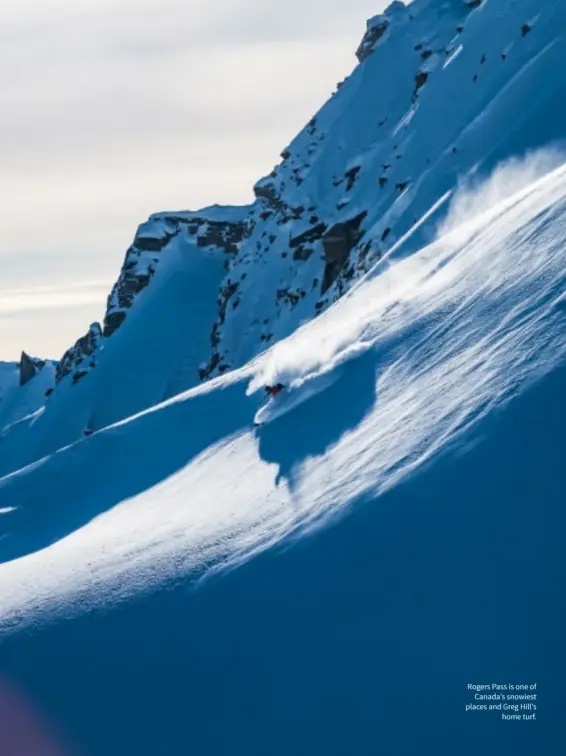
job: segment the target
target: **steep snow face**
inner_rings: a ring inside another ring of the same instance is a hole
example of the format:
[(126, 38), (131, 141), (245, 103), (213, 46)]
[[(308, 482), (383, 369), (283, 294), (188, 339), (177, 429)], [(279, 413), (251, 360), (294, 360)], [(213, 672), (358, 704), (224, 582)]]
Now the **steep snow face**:
[[(219, 378), (122, 423), (106, 429), (0, 481), (3, 535), (0, 552), (6, 564), (0, 569), (0, 606), (5, 625), (30, 620), (57, 607), (70, 611), (138, 591), (188, 573), (198, 574), (242, 561), (284, 537), (336, 516), (360, 499), (375, 500), (447, 451), (464, 454), (487, 433), (495, 418), (546, 375), (566, 364), (566, 285), (566, 168), (561, 168), (454, 229), (423, 250), (378, 263), (369, 277), (315, 320), (241, 370)], [(264, 383), (284, 374), (295, 392), (308, 391), (307, 400), (254, 435), (251, 422), (264, 394), (255, 393)], [(328, 375), (316, 393), (308, 387)], [(477, 475), (494, 475), (488, 468)], [(77, 388), (85, 391), (87, 378)]]
[(371, 18), (357, 54), (361, 62), (304, 129), (282, 153), (283, 162), (255, 185), (256, 202), (250, 207), (209, 207), (200, 211), (158, 212), (139, 228), (111, 294), (103, 324), (96, 324), (64, 354), (57, 372), (57, 389), (39, 418), (29, 425), (30, 437), (0, 459), (0, 472), (5, 473), (180, 391), (242, 365), (325, 310), (410, 232), (412, 240), (401, 247), (406, 255), (431, 240), (449, 194), (459, 182), (476, 180), (505, 158), (560, 139), (566, 134), (566, 73), (562, 63), (566, 7), (561, 1), (505, 0), (482, 2), (418, 0), (407, 6), (396, 1), (382, 15)]
[(147, 286), (152, 278), (160, 261), (167, 256), (168, 246), (180, 233), (195, 243), (198, 248), (222, 250), (226, 254), (236, 254), (244, 237), (245, 229), (244, 221), (248, 208), (214, 206), (198, 212), (160, 213), (151, 216), (149, 220), (138, 228), (132, 247), (128, 250), (121, 274), (109, 297), (104, 323), (104, 336), (108, 337), (120, 326), (132, 305), (137, 294)]
[(19, 384), (19, 372), (17, 363), (4, 362), (0, 362), (0, 402), (5, 401), (9, 395)]
[(58, 364), (53, 361), (47, 361), (26, 357), (37, 371), (27, 375), (22, 373), (22, 363), (0, 363), (0, 461), (4, 458), (8, 459), (13, 439), (23, 433), (47, 401), (47, 397), (52, 391), (55, 384), (55, 372)]
[(17, 363), (13, 362), (0, 362), (0, 390), (4, 396), (4, 393), (10, 388), (18, 384), (18, 372)]
[(96, 353), (102, 348), (101, 337), (108, 338), (118, 330), (141, 293), (151, 282), (159, 265), (164, 261), (169, 265), (170, 251), (175, 249), (177, 241), (194, 245), (208, 254), (222, 252), (227, 256), (236, 254), (246, 234), (247, 207), (233, 207), (213, 206), (197, 212), (183, 211), (172, 213), (157, 213), (151, 216), (148, 221), (140, 225), (131, 246), (128, 250), (119, 276), (109, 296), (103, 326), (97, 323), (92, 324), (87, 334), (81, 338), (66, 353), (61, 360), (57, 375), (57, 384), (70, 372), (75, 383), (96, 366)]
[[(371, 19), (357, 55), (362, 61), (339, 89), (283, 152), (283, 162), (255, 185), (257, 201), (252, 210), (253, 231), (233, 261), (224, 283), (225, 299), (215, 333), (209, 376), (243, 364), (257, 352), (289, 334), (340, 296), (424, 216), (461, 179), (489, 174), (498, 162), (546, 143), (563, 139), (566, 132), (566, 70), (563, 65), (566, 5), (559, 0), (491, 0), (484, 2), (417, 0), (411, 4), (393, 3), (384, 15)], [(437, 218), (432, 216), (414, 234), (413, 250), (431, 239)]]
[(0, 455), (0, 475), (16, 469), (121, 419), (162, 401), (198, 383), (200, 379), (199, 369), (210, 353), (210, 335), (218, 307), (218, 294), (228, 259), (237, 252), (245, 227), (246, 208), (224, 208), (215, 206), (199, 213), (157, 214), (141, 226), (128, 253), (120, 276), (110, 295), (103, 328), (97, 323), (62, 357), (57, 370), (57, 386), (40, 412), (28, 417), (4, 444), (4, 453)]

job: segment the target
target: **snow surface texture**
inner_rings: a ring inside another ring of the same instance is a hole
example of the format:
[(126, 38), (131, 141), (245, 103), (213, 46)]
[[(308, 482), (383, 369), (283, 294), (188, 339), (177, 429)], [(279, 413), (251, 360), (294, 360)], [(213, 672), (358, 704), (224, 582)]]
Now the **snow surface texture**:
[[(375, 742), (391, 753), (421, 754), (424, 741), (441, 754), (475, 754), (480, 743), (497, 743), (497, 754), (556, 753), (559, 694), (560, 602), (541, 603), (541, 590), (558, 593), (565, 577), (561, 545), (564, 439), (558, 408), (564, 406), (566, 355), (566, 168), (561, 167), (494, 206), (480, 207), (479, 197), (490, 198), (499, 181), (453, 202), (449, 220), (470, 202), (477, 214), (418, 252), (381, 261), (366, 279), (321, 316), (248, 365), (98, 433), (0, 481), (1, 518), (0, 629), (5, 639), (3, 665), (51, 715), (59, 728), (87, 754), (186, 752), (188, 706), (194, 752), (228, 754), (245, 747), (258, 756), (275, 731), (287, 733), (270, 746), (270, 753), (310, 753), (323, 742), (325, 753), (341, 754), (348, 745), (359, 753)], [(454, 712), (464, 706), (467, 680), (484, 679), (536, 680), (549, 693), (544, 730), (514, 731), (493, 717), (475, 721), (471, 736), (461, 737), (466, 725)], [(267, 375), (284, 374), (305, 387), (328, 369), (339, 371), (334, 383), (254, 434), (251, 423), (260, 400), (253, 389)], [(267, 547), (300, 536), (303, 547), (280, 552)], [(536, 609), (545, 629), (545, 642), (526, 619)], [(93, 735), (87, 710), (99, 713), (105, 724)], [(117, 675), (124, 680), (126, 695), (107, 686)], [(88, 610), (115, 605), (115, 614), (84, 614)], [(320, 527), (348, 511), (352, 514), (333, 528)], [(429, 679), (426, 693), (412, 691), (417, 679)], [(411, 728), (399, 727), (408, 707), (413, 712)], [(126, 598), (148, 596), (128, 609)], [(549, 531), (548, 517), (556, 520), (556, 537)], [(190, 578), (198, 591), (186, 594)]]
[[(86, 756), (137, 754), (339, 754), (533, 755), (565, 752), (559, 707), (564, 674), (563, 634), (564, 430), (566, 351), (566, 174), (558, 138), (564, 135), (564, 7), (557, 2), (486, 0), (472, 10), (461, 2), (394, 3), (381, 38), (363, 44), (363, 62), (296, 142), (275, 177), (260, 182), (252, 209), (210, 208), (198, 214), (160, 214), (139, 232), (109, 303), (109, 315), (123, 310), (118, 327), (95, 347), (95, 366), (74, 382), (72, 371), (60, 381), (48, 404), (9, 428), (0, 445), (0, 563), (0, 657), (5, 675), (16, 681), (75, 749)], [(544, 694), (544, 721), (514, 729), (497, 717), (465, 718), (468, 682), (537, 683)], [(254, 431), (253, 419), (265, 402), (264, 385), (281, 380), (297, 398), (281, 415)], [(300, 145), (313, 163), (283, 190), (278, 177)], [(312, 222), (291, 215), (300, 194), (325, 228), (296, 239)], [(330, 199), (334, 176), (363, 154), (359, 172)], [(382, 187), (373, 171), (392, 149), (394, 159)], [(147, 281), (147, 250), (168, 238)], [(269, 252), (256, 246), (272, 222), (276, 238)], [(203, 366), (212, 327), (217, 364)], [(218, 219), (222, 244), (202, 242)], [(336, 265), (343, 244), (353, 245), (339, 271)], [(319, 297), (327, 271), (338, 276)], [(310, 288), (297, 301), (294, 281)], [(199, 369), (212, 380), (197, 386)], [(396, 74), (379, 79), (384, 65)]]
[[(561, 168), (453, 230), (428, 247), (401, 260), (379, 264), (368, 279), (315, 320), (247, 367), (189, 392), (58, 452), (0, 482), (1, 501), (9, 508), (0, 553), (7, 562), (3, 567), (0, 600), (6, 620), (19, 616), (23, 604), (30, 619), (36, 610), (49, 611), (61, 601), (105, 602), (110, 594), (135, 591), (142, 584), (169, 580), (170, 574), (235, 563), (295, 530), (340, 512), (353, 500), (389, 489), (485, 417), (562, 362), (566, 353), (566, 330), (564, 321), (566, 254), (562, 241), (566, 226), (566, 169)], [(298, 388), (335, 369), (341, 372), (331, 389), (301, 405), (300, 413), (256, 436), (251, 429), (255, 410), (264, 395), (245, 397), (268, 376), (283, 376)], [(270, 458), (270, 447), (278, 434), (298, 434), (287, 459)], [(306, 425), (314, 428), (306, 437), (314, 448), (301, 449)]]
[[(109, 300), (101, 337), (93, 355), (79, 356), (37, 420), (9, 455), (0, 456), (0, 474), (5, 474), (82, 437), (226, 371), (239, 367), (326, 309), (412, 230), (412, 241), (405, 255), (434, 239), (437, 213), (426, 214), (460, 181), (484, 180), (500, 162), (554, 142), (558, 151), (566, 129), (566, 69), (563, 64), (566, 6), (559, 0), (490, 0), (480, 3), (418, 1), (406, 6), (396, 2), (382, 15), (369, 20), (361, 62), (282, 154), (282, 163), (255, 185), (257, 200), (249, 207), (209, 207), (197, 212), (158, 212), (140, 227)], [(184, 296), (173, 296), (167, 282), (172, 280)], [(154, 316), (139, 313), (152, 307)]]
[[(25, 423), (26, 419), (31, 419), (44, 405), (46, 401), (45, 392), (54, 387), (56, 363), (47, 360), (38, 371), (36, 375), (24, 385), (20, 386), (20, 368), (18, 363), (0, 363), (0, 443), (7, 437), (13, 427), (21, 421)], [(4, 448), (0, 445), (0, 457)]]

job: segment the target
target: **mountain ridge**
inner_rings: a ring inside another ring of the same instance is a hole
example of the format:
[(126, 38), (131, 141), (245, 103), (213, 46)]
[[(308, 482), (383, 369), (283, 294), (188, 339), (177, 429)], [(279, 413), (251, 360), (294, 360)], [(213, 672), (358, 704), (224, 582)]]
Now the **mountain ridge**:
[[(541, 10), (533, 0), (486, 2), (416, 0), (408, 5), (394, 1), (383, 14), (371, 18), (356, 54), (360, 63), (281, 154), (281, 163), (254, 185), (255, 201), (247, 206), (213, 206), (197, 211), (157, 212), (139, 227), (108, 300), (103, 324), (96, 323), (64, 354), (57, 367), (55, 391), (48, 387), (45, 405), (29, 427), (29, 443), (17, 445), (21, 451), (0, 459), (0, 475), (54, 451), (59, 443), (69, 443), (243, 364), (321, 313), (357, 283), (408, 234), (412, 234), (411, 250), (431, 240), (443, 211), (442, 202), (460, 181), (488, 174), (500, 161), (560, 139), (566, 132), (566, 115), (554, 105), (566, 90), (566, 77), (560, 64), (566, 11), (559, 2), (549, 1)], [(153, 330), (156, 318), (162, 320), (160, 333), (129, 348), (131, 366), (125, 371), (122, 345), (130, 341), (131, 321), (142, 319)], [(181, 285), (196, 304), (166, 316), (167, 285)], [(154, 374), (143, 391), (135, 385), (149, 364)], [(62, 434), (53, 429), (72, 414), (76, 418)], [(173, 323), (182, 324), (176, 339), (170, 332)], [(542, 90), (537, 83), (545, 75), (550, 84)], [(88, 391), (80, 393), (82, 382), (93, 382)], [(142, 310), (154, 309), (151, 318)]]
[[(213, 207), (200, 212), (158, 213), (140, 227), (110, 300), (110, 335), (97, 323), (58, 365), (47, 364), (21, 388), (16, 364), (0, 365), (0, 427), (0, 581), (0, 719), (0, 751), (6, 737), (28, 752), (100, 756), (366, 755), (407, 756), (551, 756), (564, 753), (563, 682), (566, 671), (564, 591), (566, 344), (566, 71), (564, 67), (566, 5), (552, 0), (420, 0), (370, 20), (358, 54), (363, 61), (284, 152), (280, 166), (256, 184), (256, 200), (245, 208)], [(530, 687), (538, 697), (524, 722), (506, 722), (503, 710), (468, 711), (475, 685), (496, 682)], [(17, 421), (4, 423), (1, 410), (15, 398)], [(278, 399), (266, 399), (265, 386), (285, 385)], [(61, 376), (45, 404), (44, 388)]]

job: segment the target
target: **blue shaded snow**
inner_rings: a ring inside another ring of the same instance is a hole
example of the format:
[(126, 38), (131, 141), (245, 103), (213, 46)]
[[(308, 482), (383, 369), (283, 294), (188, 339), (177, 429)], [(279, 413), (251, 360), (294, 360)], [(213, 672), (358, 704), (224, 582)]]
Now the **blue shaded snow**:
[[(560, 709), (564, 672), (564, 616), (562, 596), (566, 572), (563, 556), (564, 508), (564, 428), (560, 408), (566, 404), (566, 374), (563, 366), (493, 417), (484, 420), (469, 440), (468, 451), (450, 453), (375, 501), (366, 496), (337, 527), (321, 531), (291, 547), (270, 551), (231, 573), (209, 579), (195, 591), (181, 585), (110, 612), (93, 614), (6, 639), (1, 650), (4, 675), (18, 680), (30, 698), (82, 756), (137, 754), (297, 754), (437, 754), (443, 756), (559, 754), (566, 744)], [(539, 694), (538, 722), (502, 722), (497, 712), (464, 713), (469, 682), (537, 682)], [(287, 456), (296, 432), (290, 422), (270, 442), (273, 456)]]

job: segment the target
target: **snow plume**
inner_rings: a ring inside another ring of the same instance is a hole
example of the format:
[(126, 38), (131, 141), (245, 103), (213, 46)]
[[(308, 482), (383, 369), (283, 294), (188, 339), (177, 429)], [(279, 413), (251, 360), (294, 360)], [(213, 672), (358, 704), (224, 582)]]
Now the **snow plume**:
[(440, 223), (437, 230), (437, 239), (483, 215), (529, 186), (561, 165), (566, 161), (566, 150), (563, 145), (554, 145), (533, 151), (522, 157), (514, 157), (498, 165), (492, 174), (488, 177), (475, 174), (464, 179), (457, 188), (450, 204), (447, 215)]
[[(407, 318), (411, 319), (414, 308), (412, 303), (421, 288), (423, 281), (430, 275), (430, 264), (415, 255), (408, 259), (384, 268), (381, 275), (365, 281), (354, 288), (313, 321), (302, 327), (291, 336), (278, 343), (257, 362), (257, 368), (247, 390), (248, 396), (266, 386), (281, 383), (292, 390), (332, 372), (337, 377), (342, 366), (373, 348), (379, 338), (388, 343)], [(399, 309), (403, 309), (403, 317), (399, 319)], [(376, 322), (380, 324), (379, 330), (375, 326)]]
[[(443, 239), (439, 247), (437, 242), (413, 254), (409, 258), (380, 266), (379, 273), (361, 282), (313, 322), (277, 344), (258, 361), (258, 366), (248, 388), (248, 394), (252, 394), (265, 386), (280, 383), (292, 389), (337, 370), (345, 363), (368, 350), (379, 341), (382, 349), (415, 319), (435, 310), (447, 285), (453, 286), (468, 269), (469, 260), (456, 261), (463, 244), (467, 245), (480, 229), (494, 221), (532, 191), (533, 185), (566, 161), (566, 152), (556, 147), (550, 147), (501, 163), (487, 179), (463, 182), (454, 194), (446, 216), (437, 229), (437, 239)], [(449, 268), (440, 272), (451, 261)]]
[(331, 373), (335, 373), (343, 364), (367, 351), (373, 344), (360, 338), (352, 343), (352, 334), (361, 337), (362, 323), (350, 321), (337, 332), (328, 332), (323, 329), (317, 329), (313, 334), (313, 328), (308, 331), (314, 338), (301, 337), (303, 328), (294, 336), (279, 343), (270, 351), (249, 384), (247, 395), (253, 394), (264, 387), (280, 383), (291, 389), (296, 389), (306, 383)]

